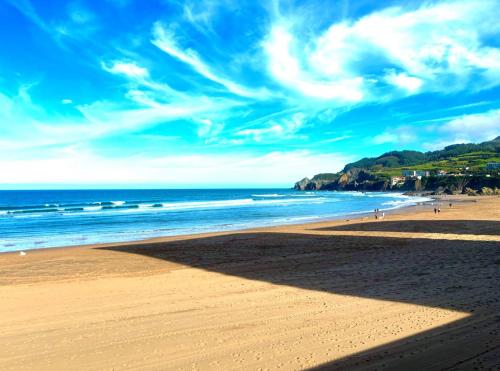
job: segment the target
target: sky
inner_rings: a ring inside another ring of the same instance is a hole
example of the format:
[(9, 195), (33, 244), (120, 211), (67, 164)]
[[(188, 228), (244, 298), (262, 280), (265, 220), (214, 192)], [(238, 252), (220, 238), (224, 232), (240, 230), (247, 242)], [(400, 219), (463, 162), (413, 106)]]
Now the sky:
[(479, 142), (500, 136), (500, 0), (416, 1), (332, 0), (328, 1), (160, 0), (67, 0), (0, 0), (0, 187), (6, 189), (35, 188), (76, 188), (291, 187), (296, 180), (319, 173), (340, 171), (346, 163), (392, 150), (435, 150), (454, 143)]

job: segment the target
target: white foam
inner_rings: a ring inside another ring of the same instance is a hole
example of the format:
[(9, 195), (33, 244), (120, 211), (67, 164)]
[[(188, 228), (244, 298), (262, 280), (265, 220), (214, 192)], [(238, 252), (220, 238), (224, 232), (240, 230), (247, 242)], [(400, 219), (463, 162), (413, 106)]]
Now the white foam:
[(405, 195), (402, 193), (397, 193), (389, 192), (387, 193), (379, 193), (378, 196), (381, 197), (398, 198), (409, 199), (410, 197), (411, 196)]
[(390, 201), (382, 203), (382, 205), (396, 206), (401, 205), (412, 204), (415, 202), (411, 200), (396, 200), (394, 201)]
[(89, 206), (87, 207), (83, 207), (84, 211), (98, 211), (102, 209), (101, 206)]
[(335, 191), (336, 194), (343, 194), (358, 197), (363, 197), (368, 195), (362, 192), (356, 191)]
[(297, 198), (293, 199), (287, 199), (271, 200), (267, 200), (255, 201), (256, 204), (278, 204), (299, 203), (322, 203), (326, 201), (338, 201), (338, 199), (322, 197), (316, 197), (318, 198), (310, 199), (312, 198), (302, 199)]
[(279, 194), (254, 194), (256, 195), (252, 195), (252, 197), (269, 198), (281, 197), (285, 197), (285, 195)]
[(305, 216), (301, 217), (290, 217), (273, 219), (273, 223), (288, 223), (292, 222), (310, 220), (318, 219), (321, 217), (319, 216)]
[(396, 208), (407, 206), (414, 205), (418, 203), (431, 201), (432, 199), (425, 197), (413, 197), (405, 196), (405, 198), (400, 200), (389, 201), (382, 203), (382, 205), (391, 206), (391, 209)]
[(326, 201), (337, 201), (337, 199), (328, 199), (323, 197), (319, 197), (315, 199), (285, 199), (263, 200), (242, 199), (211, 201), (203, 201), (167, 203), (162, 203), (163, 207), (160, 209), (167, 210), (198, 209), (202, 209), (226, 207), (231, 207), (246, 206), (250, 205), (259, 206), (296, 203), (322, 203)]
[(125, 201), (111, 201), (112, 204), (116, 206), (120, 206), (125, 204)]
[(238, 199), (230, 200), (208, 201), (201, 201), (185, 202), (165, 203), (161, 204), (163, 205), (162, 209), (170, 210), (193, 209), (204, 208), (227, 207), (241, 206), (246, 205), (253, 204), (255, 200), (251, 199)]

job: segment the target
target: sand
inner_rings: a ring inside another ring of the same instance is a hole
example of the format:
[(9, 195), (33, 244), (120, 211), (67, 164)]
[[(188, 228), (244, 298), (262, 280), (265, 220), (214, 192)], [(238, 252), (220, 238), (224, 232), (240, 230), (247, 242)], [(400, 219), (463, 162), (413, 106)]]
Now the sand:
[(454, 197), (452, 209), (443, 201), (442, 212), (435, 216), (430, 205), (389, 213), (383, 221), (368, 218), (223, 233), (156, 239), (143, 242), (28, 251), (25, 256), (15, 253), (0, 254), (0, 370), (25, 370), (218, 369), (346, 369), (442, 370), (498, 369), (500, 365), (500, 272), (500, 197)]

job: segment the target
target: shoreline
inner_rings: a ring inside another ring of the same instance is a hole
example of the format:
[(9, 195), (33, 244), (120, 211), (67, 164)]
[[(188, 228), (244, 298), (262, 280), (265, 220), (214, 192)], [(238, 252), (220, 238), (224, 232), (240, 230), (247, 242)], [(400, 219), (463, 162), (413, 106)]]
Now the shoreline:
[[(116, 242), (109, 242), (74, 245), (70, 245), (0, 252), (0, 258), (4, 255), (18, 255), (22, 252), (29, 254), (39, 254), (47, 251), (80, 249), (97, 249), (111, 247), (143, 245), (157, 244), (166, 242), (223, 236), (232, 234), (253, 233), (265, 232), (275, 230), (281, 230), (285, 228), (303, 228), (308, 229), (322, 225), (373, 221), (376, 222), (388, 219), (374, 220), (373, 216), (373, 212), (361, 212), (359, 213), (342, 215), (334, 218), (327, 218), (311, 222), (283, 224), (250, 228), (208, 232), (180, 234), (161, 236), (135, 240), (127, 240)], [(477, 203), (477, 197), (472, 197), (464, 195), (426, 195), (432, 200), (421, 202), (415, 205), (407, 205), (384, 210), (386, 217), (391, 216), (403, 216), (412, 213), (418, 213), (431, 210), (430, 206), (437, 202), (446, 203), (451, 201), (457, 203)], [(481, 196), (482, 199), (487, 198), (496, 198), (500, 199), (500, 196)], [(349, 215), (354, 215), (350, 219)]]
[[(280, 228), (290, 226), (300, 226), (313, 225), (317, 223), (333, 222), (360, 220), (366, 220), (366, 217), (373, 216), (373, 211), (368, 212), (356, 212), (349, 214), (340, 215), (332, 217), (318, 218), (317, 220), (304, 222), (278, 224), (274, 225), (266, 225), (258, 227), (243, 228), (204, 232), (167, 235), (135, 240), (126, 240), (114, 242), (107, 242), (69, 245), (44, 247), (28, 249), (23, 249), (8, 251), (0, 251), (0, 256), (4, 254), (19, 254), (23, 252), (27, 254), (47, 250), (62, 249), (85, 248), (100, 248), (110, 246), (114, 246), (134, 244), (162, 242), (172, 239), (176, 239), (184, 237), (188, 238), (207, 237), (222, 235), (229, 233), (256, 232), (264, 229), (275, 228)], [(442, 198), (449, 197), (464, 197), (461, 195), (425, 195), (415, 194), (408, 197), (425, 197), (431, 199), (427, 201), (418, 202), (414, 205), (397, 206), (392, 208), (380, 209), (387, 215), (401, 214), (419, 208)], [(398, 194), (401, 192), (393, 192)]]

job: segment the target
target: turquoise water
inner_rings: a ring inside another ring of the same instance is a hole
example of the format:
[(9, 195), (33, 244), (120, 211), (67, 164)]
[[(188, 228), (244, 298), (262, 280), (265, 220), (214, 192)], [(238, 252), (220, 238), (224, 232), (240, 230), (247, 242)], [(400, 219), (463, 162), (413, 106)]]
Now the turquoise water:
[(371, 211), (376, 208), (387, 210), (422, 202), (428, 199), (420, 197), (409, 197), (398, 193), (352, 192), (299, 192), (287, 189), (215, 189), (211, 190), (94, 190), (36, 191), (0, 191), (0, 252), (107, 242), (115, 242), (137, 240), (153, 237), (238, 229), (315, 221)]

